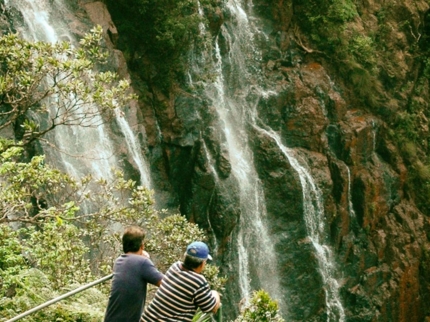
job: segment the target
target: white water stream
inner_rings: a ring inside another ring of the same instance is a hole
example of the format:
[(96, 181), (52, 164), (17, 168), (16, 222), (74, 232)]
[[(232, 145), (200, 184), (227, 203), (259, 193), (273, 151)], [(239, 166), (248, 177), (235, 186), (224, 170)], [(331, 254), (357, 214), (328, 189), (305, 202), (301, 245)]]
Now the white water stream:
[[(226, 140), (227, 149), (232, 169), (232, 173), (238, 183), (241, 215), (237, 235), (237, 252), (239, 259), (239, 285), (242, 299), (249, 299), (252, 291), (264, 288), (273, 298), (278, 300), (281, 308), (286, 312), (286, 308), (280, 289), (280, 281), (278, 273), (276, 253), (266, 222), (267, 214), (264, 195), (253, 161), (253, 155), (248, 143), (246, 124), (249, 117), (250, 107), (245, 98), (252, 87), (250, 81), (254, 77), (247, 72), (251, 65), (246, 53), (251, 53), (257, 50), (253, 47), (253, 34), (251, 25), (240, 1), (232, 0), (227, 2), (227, 7), (233, 17), (234, 25), (221, 26), (222, 37), (226, 40), (229, 49), (228, 57), (221, 57), (219, 42), (218, 36), (213, 45), (214, 50), (212, 64), (215, 81), (205, 84), (205, 96), (210, 99), (218, 114)], [(227, 78), (223, 75), (226, 68), (229, 72)], [(209, 61), (210, 58), (202, 57), (199, 59)], [(206, 31), (201, 27), (201, 32)], [(197, 59), (193, 57), (192, 61)]]
[(345, 164), (347, 170), (348, 178), (348, 208), (350, 217), (354, 217), (354, 219), (356, 215), (354, 210), (353, 207), (352, 199), (351, 194), (351, 176), (349, 166)]
[(279, 136), (273, 131), (261, 130), (274, 140), (289, 162), (298, 174), (302, 188), (304, 214), (308, 235), (314, 247), (318, 261), (323, 283), (326, 300), (327, 314), (327, 321), (333, 321), (340, 322), (345, 321), (345, 314), (339, 294), (339, 284), (335, 277), (336, 273), (335, 263), (331, 249), (325, 242), (327, 232), (324, 222), (325, 220), (322, 194), (313, 179), (308, 169), (305, 159), (300, 157), (297, 151), (290, 149), (283, 145)]
[[(276, 255), (266, 220), (267, 215), (264, 195), (255, 168), (246, 132), (246, 123), (254, 119), (248, 115), (254, 110), (246, 99), (247, 95), (258, 82), (248, 71), (251, 64), (249, 56), (259, 56), (258, 50), (253, 47), (254, 30), (243, 7), (242, 2), (238, 0), (227, 0), (227, 6), (236, 24), (223, 26), (221, 32), (229, 48), (228, 57), (221, 57), (218, 38), (214, 42), (214, 70), (216, 77), (214, 82), (206, 84), (205, 93), (216, 108), (223, 126), (233, 175), (239, 182), (241, 215), (238, 234), (238, 248), (241, 297), (248, 297), (253, 289), (263, 288), (268, 291), (272, 298), (278, 299), (282, 310), (287, 312), (287, 306), (280, 291), (280, 283), (276, 265)], [(299, 175), (303, 192), (304, 214), (309, 236), (315, 249), (326, 295), (327, 321), (345, 321), (345, 316), (339, 296), (339, 286), (335, 278), (334, 261), (331, 250), (324, 240), (326, 232), (321, 194), (308, 170), (305, 162), (292, 150), (283, 145), (278, 135), (272, 131), (265, 131), (276, 143)], [(60, 149), (67, 149), (69, 154), (61, 153), (57, 155), (70, 174), (79, 177), (88, 172), (96, 176), (110, 177), (110, 167), (118, 165), (112, 146), (102, 125), (95, 129), (71, 127), (67, 130), (55, 131), (55, 140)], [(55, 25), (49, 20), (50, 0), (5, 0), (6, 5), (14, 6), (23, 14), (26, 25), (23, 35), (29, 39), (53, 42), (72, 38), (61, 24)], [(125, 120), (118, 120), (127, 142), (127, 146), (140, 171), (142, 184), (150, 185), (149, 172), (134, 135)], [(210, 162), (210, 154), (204, 144), (204, 150)], [(223, 70), (229, 70), (228, 77), (224, 76)], [(247, 1), (248, 8), (253, 6)], [(259, 258), (266, 258), (263, 263)], [(212, 165), (211, 170), (216, 173)]]
[[(47, 136), (47, 140), (51, 142), (51, 146), (45, 146), (48, 161), (60, 160), (65, 171), (78, 179), (89, 174), (96, 178), (112, 179), (112, 168), (118, 167), (118, 161), (115, 156), (115, 152), (101, 117), (97, 116), (91, 120), (91, 124), (99, 124), (95, 127), (65, 126), (58, 127)], [(24, 38), (34, 41), (44, 41), (53, 43), (60, 41), (72, 41), (73, 37), (68, 30), (68, 26), (61, 20), (52, 18), (50, 14), (53, 10), (68, 11), (61, 0), (52, 1), (48, 0), (5, 0), (5, 6), (11, 6), (20, 11), (24, 19), (24, 26), (21, 26), (19, 31)], [(150, 177), (148, 167), (127, 121), (116, 110), (117, 121), (124, 135), (128, 149), (138, 168), (141, 176), (141, 184), (150, 187)], [(84, 108), (97, 110), (97, 106), (87, 106)]]
[(121, 130), (124, 135), (129, 152), (130, 151), (131, 155), (137, 166), (141, 177), (140, 184), (148, 188), (151, 188), (150, 169), (149, 171), (148, 165), (141, 152), (137, 139), (129, 125), (127, 121), (124, 117), (120, 115), (119, 109), (115, 109), (116, 120), (119, 125)]
[[(283, 316), (288, 316), (288, 307), (284, 297), (280, 290), (280, 280), (277, 270), (276, 253), (266, 220), (267, 214), (264, 195), (254, 166), (252, 152), (249, 147), (246, 126), (248, 122), (258, 129), (263, 131), (275, 141), (300, 177), (303, 193), (304, 218), (309, 236), (317, 257), (326, 299), (327, 321), (341, 322), (345, 320), (345, 315), (339, 294), (339, 285), (335, 277), (336, 273), (335, 264), (332, 252), (324, 239), (328, 232), (325, 227), (322, 195), (309, 172), (304, 158), (298, 161), (299, 156), (294, 156), (295, 152), (283, 145), (275, 132), (262, 130), (256, 123), (257, 118), (254, 99), (247, 99), (251, 93), (259, 98), (278, 94), (273, 90), (263, 89), (255, 72), (259, 67), (260, 53), (254, 44), (254, 33), (259, 32), (251, 23), (241, 1), (237, 0), (228, 0), (226, 5), (230, 12), (232, 23), (225, 23), (221, 28), (221, 35), (225, 42), (225, 47), (229, 49), (228, 54), (222, 56), (220, 52), (219, 35), (214, 41), (214, 70), (216, 77), (214, 82), (206, 85), (205, 93), (215, 107), (220, 118), (226, 138), (233, 176), (239, 181), (241, 216), (237, 241), (238, 249), (240, 278), (239, 283), (242, 297), (248, 297), (253, 290), (260, 288), (267, 290), (273, 299), (278, 299)], [(251, 0), (246, 2), (248, 13), (252, 8)]]

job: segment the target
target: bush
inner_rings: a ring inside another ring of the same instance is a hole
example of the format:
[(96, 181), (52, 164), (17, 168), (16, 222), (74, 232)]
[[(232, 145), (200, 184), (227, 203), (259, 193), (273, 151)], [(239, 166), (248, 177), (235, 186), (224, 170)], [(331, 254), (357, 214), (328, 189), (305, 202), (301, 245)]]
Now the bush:
[[(160, 270), (164, 271), (175, 261), (181, 259), (187, 244), (194, 240), (205, 240), (205, 235), (196, 225), (189, 223), (182, 216), (163, 214), (163, 220), (153, 206), (151, 192), (129, 180), (125, 180), (119, 170), (115, 172), (116, 180), (109, 183), (102, 179), (97, 180), (87, 177), (77, 182), (59, 171), (55, 171), (41, 161), (40, 157), (34, 158), (28, 163), (13, 162), (14, 157), (19, 159), (20, 149), (15, 149), (14, 154), (7, 150), (0, 157), (0, 230), (0, 291), (2, 316), (11, 317), (69, 291), (71, 285), (79, 286), (111, 273), (114, 260), (121, 252), (120, 227), (131, 225), (142, 225), (148, 232), (147, 248)], [(96, 297), (97, 301), (90, 301), (87, 296), (83, 302), (72, 298), (39, 313), (40, 320), (97, 321), (104, 313), (109, 287), (105, 286), (98, 287), (98, 292), (88, 293)], [(207, 266), (208, 281), (217, 289), (221, 290), (225, 280), (218, 277), (218, 267)], [(93, 212), (82, 211), (90, 201)], [(12, 222), (18, 229), (11, 229)]]
[(252, 296), (249, 302), (244, 305), (238, 318), (233, 322), (257, 322), (255, 321), (264, 322), (284, 322), (283, 318), (279, 314), (278, 303), (270, 298), (269, 294), (263, 290), (254, 291)]
[[(117, 79), (117, 74), (110, 72), (94, 72), (95, 66), (106, 61), (107, 54), (101, 49), (102, 29), (99, 25), (82, 38), (78, 48), (73, 47), (69, 42), (60, 42), (53, 44), (41, 41), (31, 42), (20, 38), (15, 34), (0, 36), (0, 129), (15, 128), (15, 140), (8, 143), (4, 140), (0, 147), (0, 152), (11, 146), (27, 146), (40, 138), (48, 132), (61, 125), (98, 126), (102, 121), (99, 115), (111, 116), (114, 108), (127, 105), (136, 96), (129, 92), (129, 85), (128, 81)], [(93, 108), (95, 103), (99, 108)]]

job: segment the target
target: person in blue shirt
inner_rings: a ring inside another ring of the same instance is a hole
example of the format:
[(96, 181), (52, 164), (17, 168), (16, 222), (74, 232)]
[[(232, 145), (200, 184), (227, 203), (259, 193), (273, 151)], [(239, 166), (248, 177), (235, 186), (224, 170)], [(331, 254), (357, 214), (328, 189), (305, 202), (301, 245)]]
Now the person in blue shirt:
[(135, 226), (130, 226), (125, 229), (122, 238), (123, 249), (124, 253), (117, 258), (114, 265), (112, 285), (107, 308), (103, 322), (139, 322), (146, 300), (147, 287), (147, 283), (160, 286), (163, 277), (163, 273), (159, 272), (149, 257), (149, 254), (144, 249), (144, 244), (145, 232), (141, 227)]

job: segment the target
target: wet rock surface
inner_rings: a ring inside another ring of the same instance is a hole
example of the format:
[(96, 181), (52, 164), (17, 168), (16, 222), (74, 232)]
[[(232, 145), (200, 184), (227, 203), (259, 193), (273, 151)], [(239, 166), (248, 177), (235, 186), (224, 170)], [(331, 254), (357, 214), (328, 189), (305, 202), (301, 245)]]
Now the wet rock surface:
[[(333, 62), (305, 50), (307, 43), (298, 46), (295, 16), (297, 8), (288, 0), (269, 1), (259, 0), (254, 4), (269, 37), (257, 40), (265, 43), (261, 61), (262, 77), (277, 93), (260, 98), (256, 106), (258, 125), (246, 128), (256, 170), (264, 192), (270, 233), (277, 255), (282, 292), (288, 308), (284, 313), (288, 321), (327, 321), (325, 285), (304, 218), (303, 188), (297, 172), (276, 143), (260, 129), (270, 129), (278, 133), (283, 143), (304, 160), (323, 197), (324, 223), (327, 233), (323, 241), (333, 249), (340, 296), (347, 321), (429, 321), (430, 281), (430, 215), (417, 208), (413, 188), (408, 184), (408, 165), (391, 136), (387, 115), (397, 111), (414, 96), (412, 89), (418, 67), (405, 48), (418, 42), (418, 36), (428, 34), (428, 1), (395, 1), (387, 10), (382, 1), (364, 1), (356, 6), (360, 16), (354, 21), (366, 34), (381, 28), (377, 18), (383, 8), (388, 31), (384, 40), (390, 58), (378, 57), (382, 63), (380, 76), (386, 87), (386, 103), (373, 113), (339, 77)], [(240, 193), (237, 180), (234, 176), (221, 121), (213, 106), (199, 92), (191, 93), (179, 81), (167, 92), (151, 83), (151, 62), (141, 56), (142, 63), (129, 68), (130, 59), (115, 49), (119, 34), (105, 4), (100, 1), (69, 1), (77, 14), (68, 20), (77, 35), (92, 24), (101, 24), (105, 31), (106, 46), (113, 52), (111, 67), (130, 79), (140, 98), (126, 113), (134, 132), (139, 134), (142, 153), (148, 158), (157, 201), (160, 208), (177, 209), (190, 220), (197, 223), (209, 233), (212, 248), (217, 245), (216, 262), (229, 279), (225, 296), (225, 313), (232, 317), (238, 312), (239, 293), (236, 249), (238, 226), (242, 214), (239, 205)], [(211, 33), (215, 35), (230, 18), (221, 7), (209, 13)], [(138, 176), (133, 159), (124, 160), (130, 178)], [(420, 134), (428, 137), (428, 121), (423, 114)], [(0, 30), (8, 30), (7, 16), (1, 16)], [(397, 26), (400, 21), (410, 21), (410, 27), (402, 29)], [(228, 52), (227, 42), (221, 42), (221, 51)], [(428, 104), (428, 97), (423, 97), (421, 104)], [(118, 138), (117, 146), (125, 144)]]
[[(422, 321), (430, 315), (425, 304), (430, 296), (428, 273), (429, 261), (429, 240), (425, 230), (429, 228), (429, 214), (420, 213), (404, 187), (409, 171), (388, 133), (390, 129), (381, 114), (372, 114), (358, 101), (338, 78), (331, 62), (307, 54), (297, 42), (292, 1), (256, 1), (255, 7), (270, 37), (261, 41), (265, 43), (262, 62), (265, 80), (276, 90), (276, 94), (259, 98), (256, 108), (261, 127), (272, 129), (280, 135), (283, 143), (305, 159), (311, 174), (323, 197), (325, 225), (328, 233), (326, 240), (335, 253), (340, 294), (347, 321)], [(170, 206), (177, 204), (184, 215), (204, 228), (218, 246), (217, 260), (224, 272), (230, 277), (227, 294), (230, 303), (239, 302), (238, 294), (237, 257), (233, 252), (240, 215), (238, 184), (231, 171), (231, 162), (219, 118), (212, 105), (200, 97), (193, 97), (176, 89), (167, 94), (150, 85), (147, 92), (141, 92), (140, 111), (145, 116), (141, 121), (147, 131), (152, 171), (156, 181), (156, 190), (165, 191)], [(276, 247), (281, 283), (289, 321), (321, 321), (326, 320), (324, 284), (304, 220), (303, 192), (299, 176), (272, 138), (252, 126), (247, 130), (257, 172), (264, 191), (271, 236)], [(407, 19), (411, 22), (411, 29), (407, 31), (393, 27), (385, 40), (391, 54), (383, 68), (392, 85), (387, 95), (392, 95), (409, 80), (415, 66), (404, 49), (414, 41), (428, 4), (423, 1), (397, 1), (387, 12), (389, 25)], [(356, 22), (368, 32), (381, 27), (375, 17), (383, 6), (377, 1), (369, 1), (358, 8), (360, 16)], [(229, 17), (221, 8), (209, 13), (211, 33), (215, 35)], [(145, 83), (145, 71), (133, 70), (131, 75), (136, 84)], [(226, 313), (238, 312), (235, 304), (226, 304)], [(408, 99), (408, 94), (404, 94), (395, 100)], [(220, 50), (228, 52), (226, 41)], [(429, 131), (423, 125), (423, 134)], [(155, 151), (162, 151), (157, 158)]]

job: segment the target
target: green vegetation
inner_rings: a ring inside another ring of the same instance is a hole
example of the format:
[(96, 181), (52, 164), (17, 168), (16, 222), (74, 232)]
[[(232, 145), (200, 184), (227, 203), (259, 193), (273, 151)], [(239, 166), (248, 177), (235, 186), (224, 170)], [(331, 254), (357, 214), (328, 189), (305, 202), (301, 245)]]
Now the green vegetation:
[(315, 41), (324, 48), (329, 48), (340, 43), (343, 39), (339, 37), (346, 28), (346, 24), (354, 19), (358, 14), (356, 10), (354, 2), (350, 0), (333, 0), (329, 1), (319, 0), (305, 0), (300, 4), (299, 11), (301, 13), (298, 17), (303, 24), (302, 27), (308, 31), (312, 38)]
[[(97, 126), (101, 122), (100, 113), (107, 119), (114, 108), (126, 105), (128, 101), (135, 97), (129, 91), (129, 83), (124, 80), (117, 80), (116, 74), (109, 72), (94, 72), (95, 65), (105, 62), (106, 54), (100, 48), (102, 36), (102, 27), (96, 27), (81, 40), (79, 48), (73, 48), (69, 42), (61, 42), (54, 44), (43, 42), (29, 42), (19, 38), (16, 34), (11, 34), (0, 37), (0, 129), (13, 128), (16, 137), (7, 142), (3, 139), (0, 151), (4, 151), (11, 146), (27, 146), (39, 139), (48, 132), (61, 125)], [(93, 104), (97, 104), (99, 109), (92, 108)]]
[[(0, 317), (7, 319), (98, 278), (111, 273), (114, 260), (122, 251), (120, 240), (121, 227), (134, 224), (144, 226), (148, 233), (146, 248), (151, 254), (161, 270), (165, 271), (172, 262), (181, 258), (186, 245), (193, 240), (205, 240), (204, 233), (195, 225), (187, 222), (181, 215), (160, 214), (154, 209), (151, 192), (130, 180), (125, 180), (122, 172), (112, 168), (115, 179), (109, 182), (102, 178), (85, 177), (77, 180), (47, 164), (43, 155), (32, 155), (27, 152), (33, 143), (43, 139), (44, 134), (61, 125), (98, 126), (97, 119), (107, 120), (113, 108), (125, 105), (136, 96), (129, 93), (129, 83), (117, 79), (116, 74), (109, 72), (96, 72), (93, 67), (104, 62), (107, 55), (100, 50), (101, 28), (96, 28), (84, 37), (79, 48), (73, 48), (67, 43), (52, 44), (41, 42), (29, 42), (12, 35), (0, 37), (0, 136)], [(102, 285), (42, 310), (23, 320), (29, 321), (101, 321), (106, 306), (109, 285)], [(218, 267), (208, 265), (207, 278), (214, 288), (221, 290), (226, 280), (218, 277)], [(100, 109), (92, 108), (96, 102)]]
[[(193, 44), (206, 42), (207, 35), (200, 32), (200, 23), (205, 22), (206, 18), (199, 13), (199, 3), (195, 0), (108, 0), (107, 4), (121, 36), (118, 46), (125, 52), (127, 59), (132, 66), (145, 64), (145, 60), (149, 59), (152, 66), (146, 66), (147, 71), (151, 70), (149, 75), (141, 75), (168, 92), (173, 80), (184, 77), (184, 73), (188, 65), (187, 55)], [(217, 0), (200, 0), (200, 10), (213, 10), (221, 1)]]
[[(383, 118), (391, 129), (391, 139), (397, 146), (408, 168), (408, 184), (418, 207), (425, 213), (429, 214), (430, 179), (429, 175), (430, 161), (427, 156), (429, 151), (430, 142), (428, 135), (430, 112), (429, 106), (430, 52), (428, 46), (430, 35), (428, 27), (430, 17), (427, 12), (420, 23), (410, 18), (411, 12), (400, 13), (401, 4), (394, 2), (383, 3), (376, 14), (377, 22), (373, 20), (374, 27), (367, 29), (361, 20), (355, 2), (351, 0), (305, 0), (296, 6), (295, 15), (298, 25), (308, 35), (311, 47), (330, 59), (345, 83), (345, 88), (350, 88), (357, 101), (361, 103), (364, 109)], [(413, 65), (416, 73), (407, 71)], [(393, 53), (399, 55), (400, 59), (393, 59)], [(399, 61), (408, 65), (405, 70), (405, 65), (399, 65)]]
[(241, 311), (239, 317), (233, 322), (251, 322), (255, 321), (262, 322), (284, 322), (283, 318), (279, 314), (278, 303), (270, 298), (269, 294), (263, 290), (254, 291), (250, 300), (249, 303), (245, 304)]
[(396, 142), (400, 152), (409, 170), (408, 179), (408, 185), (415, 198), (416, 205), (423, 213), (430, 214), (430, 205), (427, 203), (430, 196), (430, 160), (428, 157), (429, 147), (428, 128), (429, 124), (430, 112), (428, 102), (428, 98), (429, 78), (427, 74), (428, 65), (427, 64), (430, 52), (423, 52), (418, 58), (421, 63), (421, 69), (420, 74), (413, 85), (409, 91), (409, 99), (404, 109), (396, 113), (396, 116), (392, 124), (393, 129), (392, 136), (394, 142)]
[(322, 52), (331, 59), (345, 81), (353, 87), (358, 97), (371, 106), (375, 106), (382, 87), (378, 80), (378, 76), (379, 70), (376, 59), (377, 55), (376, 45), (372, 36), (363, 34), (354, 23), (354, 19), (358, 18), (358, 13), (354, 1), (350, 0), (333, 0), (329, 1), (315, 0), (304, 0), (300, 5), (297, 13), (298, 21), (301, 27), (309, 36), (320, 52)]
[[(91, 120), (101, 116), (106, 120), (110, 113), (120, 102), (125, 104), (136, 97), (129, 93), (129, 83), (116, 80), (115, 73), (97, 73), (92, 68), (106, 58), (105, 54), (99, 50), (101, 28), (96, 28), (82, 40), (80, 48), (74, 49), (64, 42), (53, 45), (41, 42), (31, 43), (12, 35), (0, 37), (0, 50), (0, 109), (1, 113), (0, 136), (0, 312), (1, 320), (10, 318), (111, 272), (114, 259), (122, 252), (120, 239), (121, 227), (128, 225), (142, 225), (147, 231), (146, 249), (162, 272), (175, 261), (181, 258), (186, 245), (194, 240), (206, 240), (203, 231), (180, 215), (156, 211), (153, 206), (152, 192), (127, 179), (121, 171), (112, 169), (115, 179), (109, 182), (102, 178), (85, 177), (77, 180), (47, 164), (43, 155), (32, 155), (27, 152), (33, 143), (43, 139), (43, 135), (60, 125), (78, 124), (85, 126), (97, 126)], [(110, 287), (107, 283), (90, 289), (48, 307), (21, 320), (23, 321), (100, 321), (104, 314)], [(277, 304), (263, 291), (258, 291), (237, 321), (282, 321), (277, 314)], [(226, 279), (219, 276), (219, 268), (208, 264), (204, 272), (212, 288), (222, 292)], [(101, 105), (99, 112), (92, 109), (93, 102)], [(196, 315), (196, 321), (204, 321), (208, 316)]]
[[(113, 260), (121, 253), (120, 231), (112, 231), (113, 227), (135, 224), (143, 226), (149, 232), (146, 248), (151, 254), (161, 270), (165, 271), (170, 264), (181, 257), (186, 246), (192, 240), (205, 239), (203, 232), (196, 226), (187, 222), (184, 218), (178, 215), (173, 215), (160, 219), (159, 215), (152, 207), (153, 202), (149, 190), (136, 186), (134, 182), (124, 180), (121, 172), (116, 171), (116, 181), (109, 183), (102, 179), (96, 180), (90, 177), (77, 181), (45, 164), (42, 157), (35, 157), (28, 163), (16, 162), (22, 152), (22, 148), (10, 148), (1, 154), (0, 167), (0, 246), (1, 251), (0, 266), (0, 315), (10, 317), (68, 291), (74, 285), (81, 285), (111, 272)], [(32, 318), (38, 321), (59, 316), (68, 321), (76, 321), (78, 316), (85, 316), (84, 321), (98, 320), (104, 313), (108, 289), (103, 286), (81, 297), (62, 302), (37, 314)], [(218, 277), (218, 267), (208, 266), (207, 277), (213, 287), (221, 290), (225, 280)], [(92, 205), (94, 212), (82, 212), (89, 201)], [(10, 222), (18, 225), (20, 229), (11, 229)]]
[(194, 317), (193, 318), (192, 322), (207, 322), (212, 321), (212, 316), (210, 314), (204, 313), (199, 309), (198, 309)]

